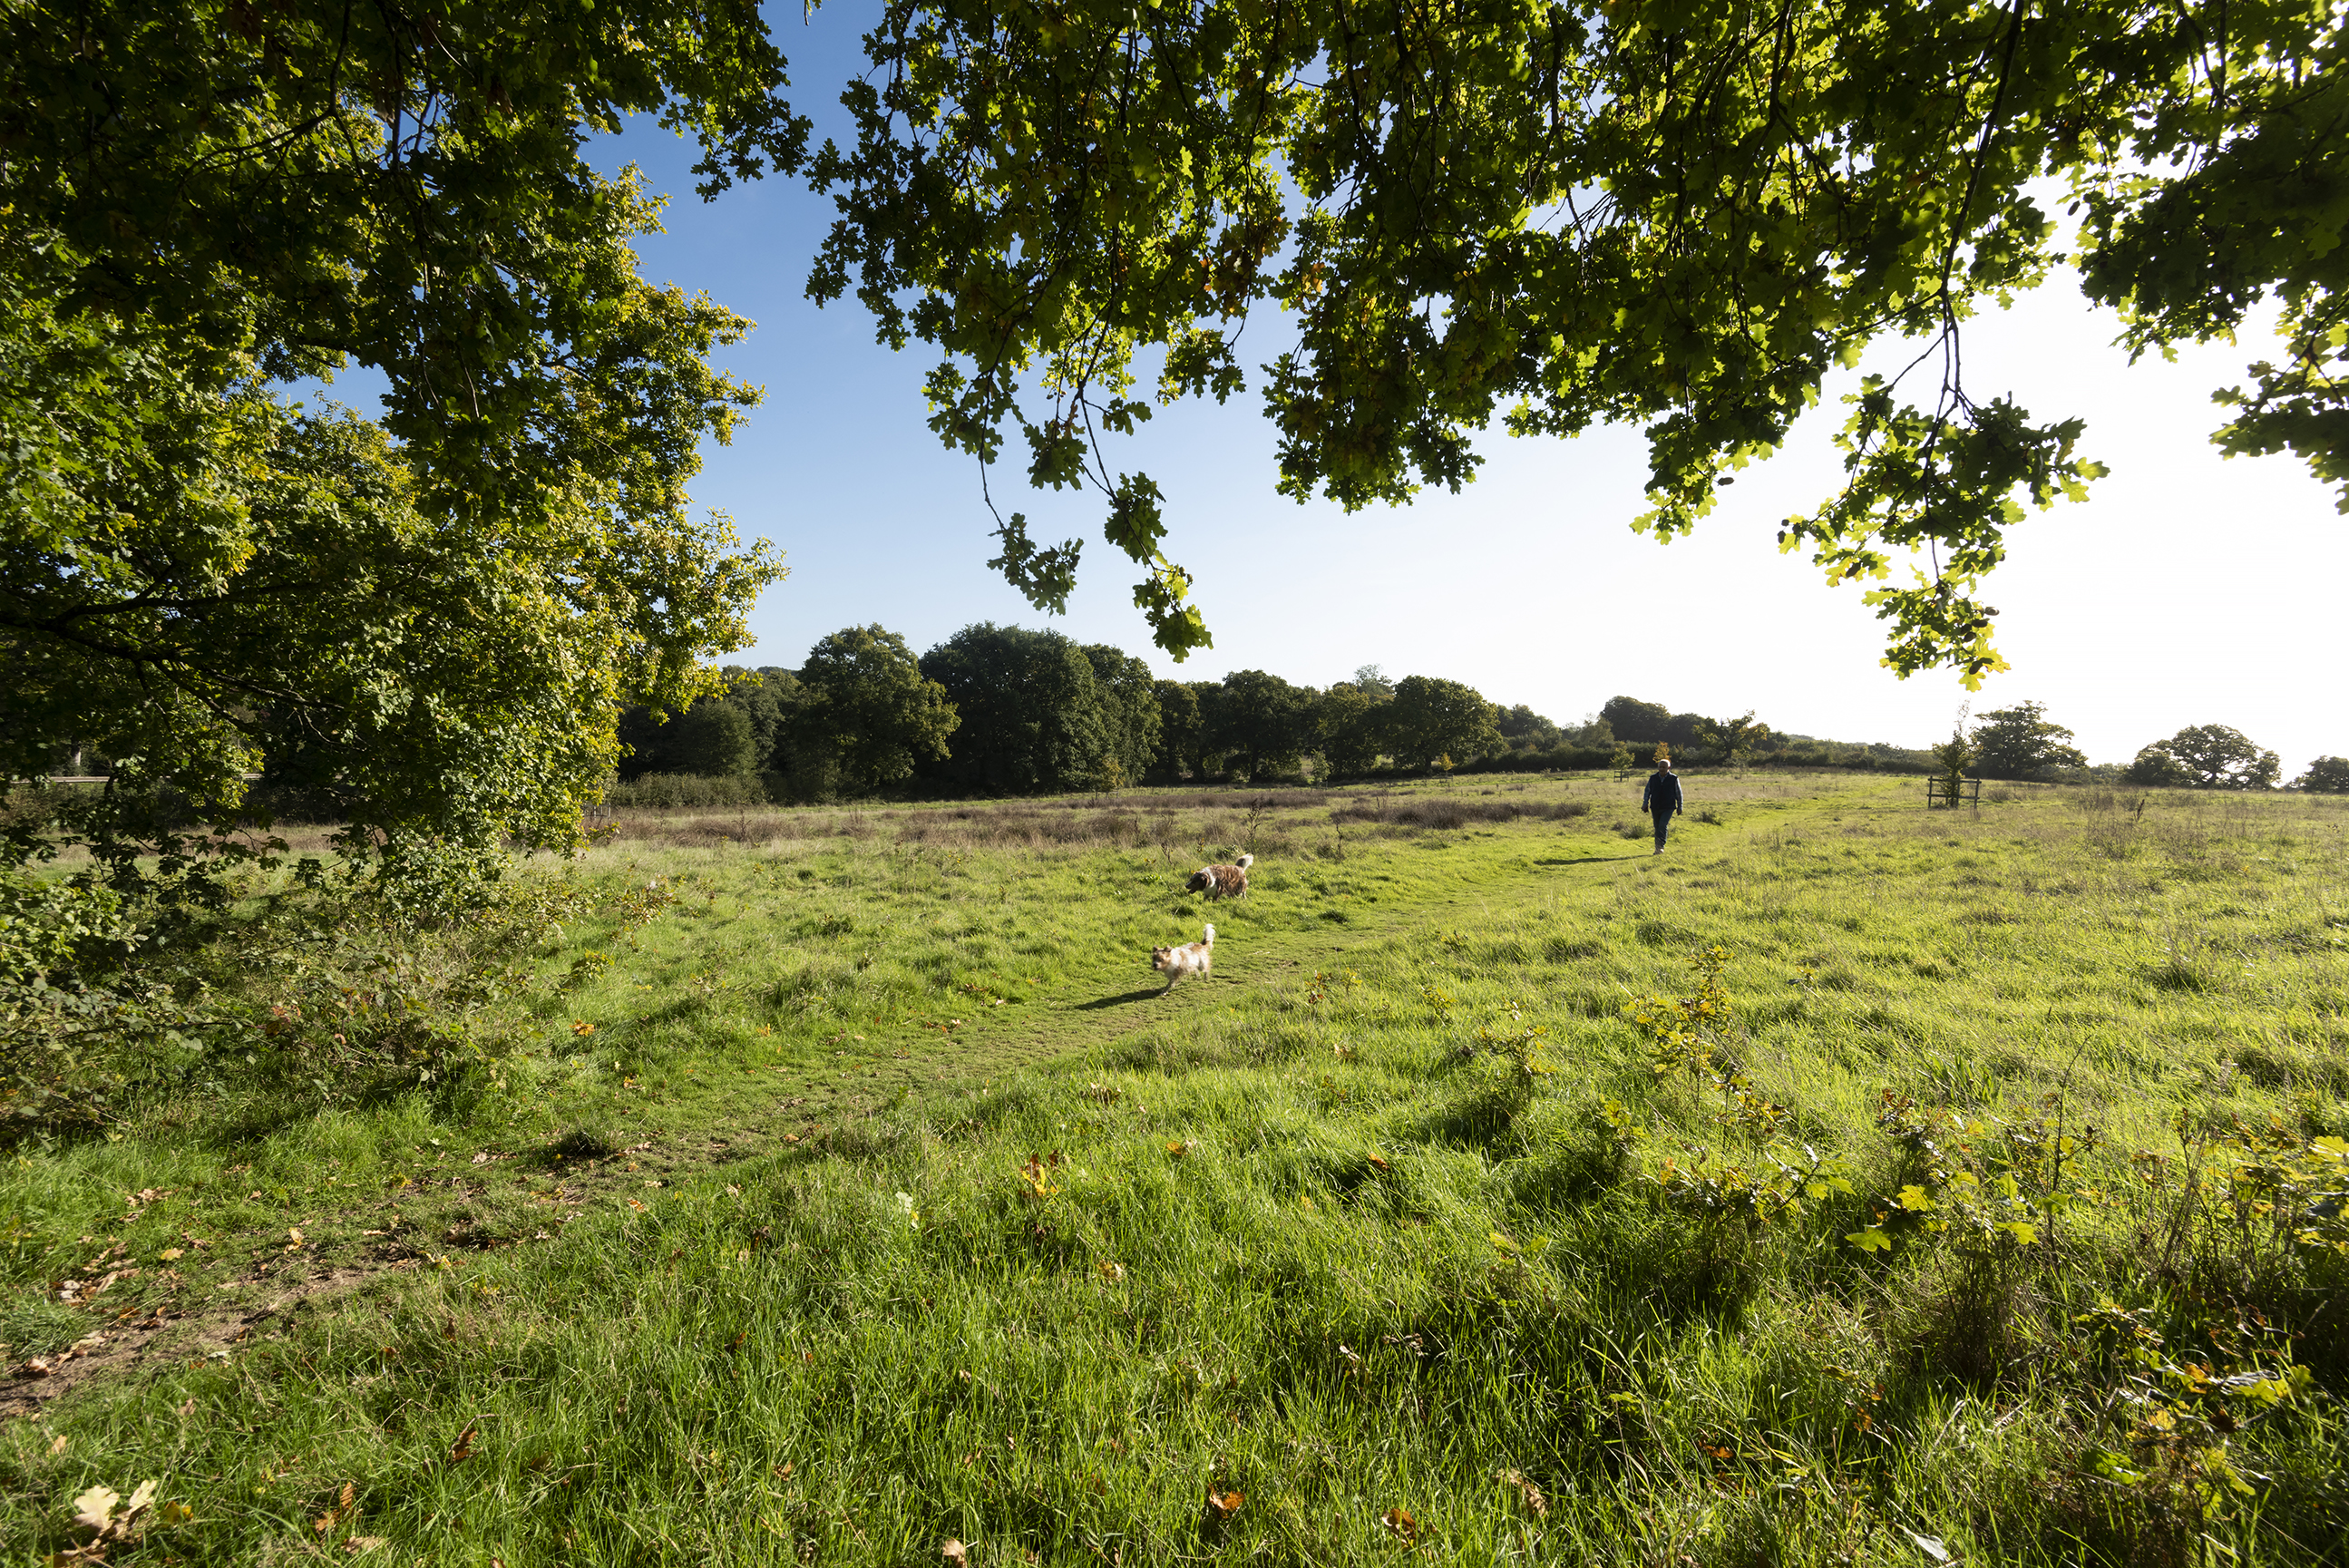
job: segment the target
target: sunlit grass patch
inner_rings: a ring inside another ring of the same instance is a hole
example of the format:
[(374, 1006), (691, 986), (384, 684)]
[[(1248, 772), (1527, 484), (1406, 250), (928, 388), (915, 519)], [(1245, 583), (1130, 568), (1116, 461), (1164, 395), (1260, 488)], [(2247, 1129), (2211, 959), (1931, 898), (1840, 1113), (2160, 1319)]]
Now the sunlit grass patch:
[[(395, 1210), (424, 1260), (378, 1295), (262, 1326), (221, 1359), (88, 1388), (0, 1448), (12, 1532), (59, 1550), (73, 1494), (157, 1475), (194, 1518), (153, 1531), (160, 1553), (222, 1562), (363, 1541), (392, 1561), (937, 1561), (951, 1538), (975, 1561), (1909, 1562), (2122, 1563), (2190, 1561), (2216, 1541), (2244, 1561), (2320, 1563), (2342, 1555), (2349, 1452), (2335, 1403), (2349, 1385), (2341, 1078), (2349, 948), (2329, 941), (2349, 819), (2304, 801), (2087, 807), (2055, 790), (1929, 818), (1896, 786), (1758, 785), (1661, 863), (1607, 837), (1607, 809), (1344, 841), (1344, 858), (1262, 861), (1249, 899), (1201, 905), (1147, 841), (955, 842), (867, 835), (603, 850), (580, 872), (605, 899), (540, 951), (515, 1014), (543, 1041), (450, 1094), (304, 1109), (230, 1156), (191, 1136), (62, 1148), (5, 1178), (34, 1272), (171, 1238), (356, 1232)], [(1142, 954), (1215, 919), (1216, 980), (1161, 1000)], [(1295, 841), (1316, 843), (1335, 799), (1287, 806)], [(656, 919), (633, 922), (618, 899), (655, 882), (671, 893)], [(614, 1185), (565, 1226), (583, 1164)], [(702, 1165), (639, 1150), (724, 1138)], [(119, 1222), (122, 1193), (178, 1184)], [(2152, 981), (2181, 952), (2202, 984)]]

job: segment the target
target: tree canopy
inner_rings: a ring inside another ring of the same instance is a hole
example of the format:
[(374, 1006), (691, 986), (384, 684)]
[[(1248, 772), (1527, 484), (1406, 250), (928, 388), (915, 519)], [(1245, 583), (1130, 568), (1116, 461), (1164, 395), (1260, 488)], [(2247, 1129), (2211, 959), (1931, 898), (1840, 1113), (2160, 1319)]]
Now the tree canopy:
[[(749, 324), (706, 299), (643, 283), (630, 246), (659, 208), (633, 175), (600, 177), (580, 157), (585, 138), (640, 112), (700, 139), (705, 189), (800, 159), (805, 129), (776, 98), (784, 66), (752, 6), (676, 7), (657, 0), (448, 0), (419, 12), (300, 0), (69, 5), (27, 0), (0, 14), (0, 767), (37, 777), (61, 741), (96, 746), (117, 760), (116, 789), (83, 823), (133, 875), (137, 798), (166, 784), (205, 821), (233, 823), (250, 772), (294, 758), (351, 822), (347, 846), (478, 861), (503, 838), (564, 842), (617, 756), (612, 715), (629, 697), (677, 711), (721, 683), (707, 657), (747, 641), (741, 614), (779, 569), (764, 547), (739, 549), (724, 519), (689, 520), (686, 493), (705, 436), (724, 440), (757, 393), (708, 363)], [(379, 420), (303, 408), (286, 385), (357, 366), (381, 372), (388, 387)]]
[(921, 763), (947, 758), (947, 739), (960, 720), (942, 685), (925, 676), (904, 637), (875, 624), (841, 630), (818, 642), (797, 675), (805, 696), (787, 722), (785, 740), (799, 769), (816, 762), (851, 793), (866, 793), (911, 777)]
[(1393, 692), (1373, 666), (1364, 666), (1372, 676), (1367, 683), (1359, 670), (1355, 681), (1334, 683), (1320, 697), (1317, 724), (1323, 755), (1333, 771), (1342, 774), (1364, 772), (1374, 767), (1386, 746), (1384, 715)]
[(1152, 685), (1161, 721), (1159, 749), (1153, 762), (1162, 777), (1172, 779), (1186, 771), (1195, 774), (1203, 770), (1202, 751), (1206, 735), (1197, 686), (1168, 679), (1156, 679)]
[(1221, 684), (1201, 694), (1209, 748), (1232, 754), (1251, 779), (1294, 768), (1305, 751), (1314, 744), (1318, 727), (1315, 696), (1310, 688), (1294, 686), (1278, 676), (1261, 670), (1240, 670), (1226, 676)]
[(2044, 706), (2034, 701), (2023, 701), (2013, 707), (1983, 714), (1971, 731), (1978, 772), (1991, 779), (2032, 779), (2086, 767), (2086, 757), (2074, 743), (2074, 731), (2046, 719)]
[(1494, 706), (1472, 687), (1454, 680), (1413, 675), (1400, 681), (1384, 713), (1384, 727), (1394, 757), (1404, 764), (1425, 764), (1447, 757), (1457, 763), (1485, 752), (1505, 748), (1502, 736), (1495, 723)]
[(652, 773), (718, 776), (746, 774), (756, 770), (766, 759), (747, 707), (729, 696), (703, 696), (674, 717), (644, 706), (631, 706), (620, 715), (616, 733), (627, 754), (618, 764), (618, 778), (630, 780)]
[(1612, 736), (1629, 743), (1646, 744), (1669, 738), (1673, 717), (1670, 709), (1662, 705), (1618, 695), (1610, 699), (1600, 709), (1599, 720), (1609, 726)]
[(1563, 733), (1555, 722), (1524, 704), (1517, 704), (1498, 712), (1495, 722), (1500, 735), (1508, 741), (1513, 749), (1544, 749), (1562, 743)]
[(1146, 662), (1109, 645), (1087, 645), (1080, 649), (1092, 668), (1096, 692), (1103, 707), (1109, 736), (1109, 754), (1103, 768), (1103, 782), (1114, 787), (1141, 781), (1157, 757), (1164, 721), (1152, 670)]
[(2308, 792), (2333, 794), (2349, 794), (2349, 758), (2327, 755), (2314, 758), (2304, 772), (2292, 782), (2292, 788)]
[(2133, 783), (2231, 789), (2270, 789), (2276, 785), (2282, 769), (2277, 753), (2262, 750), (2239, 731), (2221, 724), (2189, 726), (2166, 740), (2156, 742), (2141, 749), (2124, 776)]
[[(2232, 413), (2216, 438), (2229, 452), (2294, 451), (2349, 493), (2349, 248), (2337, 244), (2349, 162), (2342, 11), (2319, 0), (2148, 7), (2121, 0), (1806, 0), (1695, 6), (1671, 0), (1514, 0), (1436, 13), (1398, 5), (1195, 0), (1183, 5), (951, 8), (893, 0), (866, 41), (875, 69), (845, 95), (858, 136), (812, 160), (842, 210), (810, 285), (820, 299), (857, 290), (888, 344), (934, 346), (933, 427), (947, 444), (991, 462), (1016, 438), (1035, 484), (1100, 490), (1108, 542), (1143, 568), (1134, 596), (1177, 657), (1208, 640), (1150, 476), (1116, 470), (1102, 443), (1176, 398), (1242, 393), (1241, 331), (1260, 305), (1295, 316), (1296, 346), (1263, 367), (1260, 389), (1280, 438), (1280, 490), (1358, 507), (1469, 480), (1482, 428), (1562, 437), (1613, 421), (1643, 428), (1651, 462), (1643, 528), (1666, 538), (1692, 529), (1744, 465), (1776, 449), (1830, 376), (1881, 338), (1917, 345), (1905, 371), (1868, 377), (1848, 402), (1843, 488), (1779, 530), (1833, 582), (1864, 582), (1899, 673), (1953, 665), (1971, 686), (2002, 667), (1982, 586), (2028, 510), (2081, 495), (2097, 475), (2077, 417), (2037, 415), (1968, 383), (1961, 349), (1966, 321), (2046, 278), (2062, 240), (2045, 195), (2079, 218), (2075, 260), (2091, 299), (2117, 308), (2133, 351), (2228, 336), (2263, 299), (2281, 302), (2286, 352), (2219, 395)], [(998, 566), (1040, 606), (1065, 603), (1082, 542), (1040, 546), (1017, 513), (999, 524)]]
[(1113, 702), (1105, 702), (1086, 651), (1060, 633), (978, 623), (960, 631), (921, 656), (920, 674), (941, 687), (960, 719), (949, 755), (925, 767), (962, 789), (998, 793), (1043, 793), (1102, 788), (1112, 782), (1104, 765), (1118, 755), (1127, 715)]

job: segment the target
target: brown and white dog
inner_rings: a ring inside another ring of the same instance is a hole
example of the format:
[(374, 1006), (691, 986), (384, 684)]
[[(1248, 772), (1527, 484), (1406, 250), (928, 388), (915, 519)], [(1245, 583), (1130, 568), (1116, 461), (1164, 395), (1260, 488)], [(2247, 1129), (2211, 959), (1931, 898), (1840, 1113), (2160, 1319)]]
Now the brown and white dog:
[(1190, 975), (1209, 975), (1216, 932), (1211, 923), (1205, 926), (1202, 941), (1180, 946), (1160, 946), (1154, 949), (1152, 966), (1166, 975), (1166, 984), (1161, 994), (1170, 991), (1177, 980)]
[(1242, 854), (1236, 864), (1216, 864), (1204, 867), (1191, 877), (1186, 884), (1186, 892), (1206, 892), (1210, 899), (1245, 895), (1247, 889), (1247, 872), (1253, 862), (1253, 854)]

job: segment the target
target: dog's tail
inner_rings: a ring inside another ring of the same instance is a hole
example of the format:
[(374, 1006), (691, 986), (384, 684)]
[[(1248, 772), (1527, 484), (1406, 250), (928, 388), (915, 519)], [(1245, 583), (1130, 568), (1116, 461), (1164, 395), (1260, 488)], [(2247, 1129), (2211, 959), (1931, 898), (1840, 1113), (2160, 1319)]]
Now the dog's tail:
[(1211, 948), (1215, 941), (1215, 929), (1211, 923), (1204, 927), (1203, 944)]
[(1254, 859), (1252, 854), (1243, 853), (1236, 862), (1239, 870), (1246, 871), (1252, 866)]

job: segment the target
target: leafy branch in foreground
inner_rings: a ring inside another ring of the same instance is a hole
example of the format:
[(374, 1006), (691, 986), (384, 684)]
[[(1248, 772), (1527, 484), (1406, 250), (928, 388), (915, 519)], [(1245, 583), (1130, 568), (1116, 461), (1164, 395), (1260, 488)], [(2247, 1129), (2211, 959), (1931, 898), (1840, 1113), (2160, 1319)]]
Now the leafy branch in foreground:
[(156, 910), (107, 888), (0, 870), (0, 1145), (110, 1126), (148, 1103), (272, 1087), (331, 1105), (387, 1086), (452, 1088), (466, 1076), (494, 1082), (502, 1062), (529, 1043), (528, 1001), (591, 985), (612, 963), (608, 954), (589, 950), (563, 975), (533, 972), (542, 948), (583, 920), (612, 920), (623, 943), (676, 903), (665, 879), (594, 897), (571, 878), (468, 885), (462, 904), (418, 909), (406, 882), (344, 876), (260, 893), (243, 878), (238, 907), (224, 915), (158, 920)]
[[(800, 159), (805, 128), (775, 96), (784, 65), (753, 12), (576, 1), (432, 6), (428, 14), (301, 0), (269, 6), (166, 4), (16, 5), (0, 25), (0, 773), (37, 779), (73, 751), (111, 762), (108, 793), (15, 843), (20, 856), (84, 838), (118, 885), (140, 880), (160, 853), (165, 891), (194, 884), (234, 830), (254, 773), (324, 799), (349, 827), (341, 847), (397, 871), (479, 877), (502, 842), (566, 843), (616, 755), (611, 717), (623, 696), (678, 707), (716, 683), (705, 657), (747, 641), (742, 612), (779, 569), (765, 545), (739, 550), (725, 519), (689, 520), (685, 497), (705, 436), (724, 441), (758, 393), (708, 362), (750, 324), (707, 300), (641, 280), (631, 241), (658, 225), (634, 170), (607, 179), (581, 159), (583, 139), (640, 112), (701, 139), (707, 189)], [(387, 378), (379, 421), (289, 402), (287, 383), (357, 366)]]
[[(1744, 465), (1776, 449), (1829, 377), (1881, 338), (1917, 339), (1922, 352), (1852, 397), (1844, 490), (1780, 533), (1836, 581), (1868, 580), (1899, 672), (1952, 665), (1972, 685), (2002, 665), (1980, 590), (2028, 509), (2079, 497), (2103, 469), (2079, 452), (2083, 424), (1975, 396), (1963, 375), (1964, 323), (2043, 281), (2059, 257), (2041, 194), (2059, 181), (2083, 218), (2078, 262), (2091, 299), (2120, 308), (2135, 350), (2228, 337), (2264, 297), (2282, 299), (2287, 357), (2254, 366), (2220, 441), (2229, 451), (2296, 450), (2330, 483), (2348, 478), (2337, 177), (2344, 154), (2343, 14), (2321, 3), (2149, 9), (2120, 0), (1566, 4), (1514, 0), (1434, 14), (1407, 5), (1201, 0), (1177, 5), (959, 9), (895, 0), (865, 39), (874, 70), (843, 95), (858, 136), (812, 163), (843, 211), (808, 284), (820, 301), (856, 289), (889, 346), (935, 345), (932, 428), (988, 464), (1018, 436), (1035, 485), (1092, 485), (1107, 500), (1110, 539), (1151, 573), (1136, 590), (1162, 646), (1178, 656), (1206, 641), (1149, 478), (1115, 472), (1102, 446), (1174, 400), (1243, 391), (1240, 335), (1267, 302), (1296, 317), (1296, 344), (1263, 369), (1286, 494), (1361, 507), (1473, 478), (1475, 435), (1498, 416), (1514, 434), (1569, 436), (1608, 422), (1642, 426), (1652, 462), (1643, 530), (1687, 532)], [(1015, 516), (997, 566), (1040, 606), (1066, 598), (1080, 546), (1037, 550)], [(1886, 582), (1912, 552), (1926, 567), (1909, 586)]]

